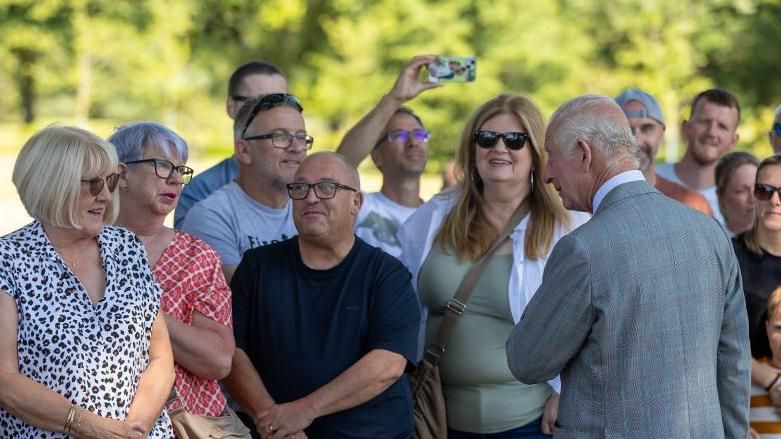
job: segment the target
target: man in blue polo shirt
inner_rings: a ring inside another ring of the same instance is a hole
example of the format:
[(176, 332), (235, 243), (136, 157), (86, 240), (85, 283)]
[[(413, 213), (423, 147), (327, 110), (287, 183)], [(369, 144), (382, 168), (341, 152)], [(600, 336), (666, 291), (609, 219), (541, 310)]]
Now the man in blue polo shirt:
[(261, 436), (275, 438), (304, 433), (311, 438), (384, 438), (411, 437), (414, 428), (410, 390), (404, 371), (415, 358), (420, 316), (419, 304), (410, 285), (410, 274), (395, 258), (357, 238), (353, 233), (353, 226), (363, 200), (357, 170), (342, 156), (327, 151), (310, 156), (301, 163), (287, 191), (293, 200), (293, 215), (298, 237), (246, 251), (232, 279), (234, 332), (237, 346), (231, 373), (225, 382), (231, 394), (251, 418)]

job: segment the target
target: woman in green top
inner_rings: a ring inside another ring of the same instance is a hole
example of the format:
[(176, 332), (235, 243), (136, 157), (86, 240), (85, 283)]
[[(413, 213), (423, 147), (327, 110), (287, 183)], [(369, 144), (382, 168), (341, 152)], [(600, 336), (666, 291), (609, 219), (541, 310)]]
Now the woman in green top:
[(566, 212), (553, 188), (542, 183), (546, 157), (543, 147), (544, 123), (541, 113), (528, 98), (514, 95), (501, 95), (483, 104), (469, 120), (462, 135), (455, 168), (461, 177), (456, 187), (444, 191), (419, 208), (402, 227), (398, 236), (403, 248), (402, 260), (413, 275), (413, 284), (429, 314), (426, 327), (426, 344), (433, 339), (442, 320), (444, 304), (453, 296), (465, 273), (486, 251), (520, 204), (528, 198), (531, 211), (516, 227), (507, 241), (498, 248), (472, 292), (464, 313), (457, 323), (439, 365), (446, 399), (449, 437), (531, 438), (551, 434), (558, 403), (558, 379), (548, 384), (527, 385), (519, 382), (513, 377), (507, 365), (505, 341), (541, 281), (545, 262), (555, 242), (572, 228), (584, 223), (588, 215)]

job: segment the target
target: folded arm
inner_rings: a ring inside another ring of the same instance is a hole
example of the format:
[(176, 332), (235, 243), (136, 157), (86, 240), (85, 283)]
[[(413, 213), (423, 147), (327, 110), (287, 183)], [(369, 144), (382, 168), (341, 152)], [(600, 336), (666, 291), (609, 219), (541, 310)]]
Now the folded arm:
[(382, 349), (376, 349), (369, 352), (351, 367), (339, 375), (332, 381), (303, 398), (286, 404), (274, 405), (260, 413), (259, 422), (261, 426), (274, 426), (273, 438), (282, 437), (301, 431), (310, 425), (314, 419), (354, 407), (374, 398), (398, 380), (404, 372), (407, 361), (402, 355)]
[(174, 359), (179, 364), (197, 376), (208, 379), (222, 379), (229, 373), (235, 344), (233, 334), (230, 328), (207, 317), (197, 311), (193, 311), (192, 324), (188, 325), (166, 314), (165, 319), (169, 332)]

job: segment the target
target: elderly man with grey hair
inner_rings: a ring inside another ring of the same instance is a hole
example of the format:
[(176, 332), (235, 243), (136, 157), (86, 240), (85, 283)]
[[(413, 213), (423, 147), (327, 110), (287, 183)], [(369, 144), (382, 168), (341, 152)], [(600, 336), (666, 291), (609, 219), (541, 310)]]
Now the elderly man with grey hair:
[(546, 133), (545, 144), (549, 157), (544, 176), (559, 192), (567, 208), (594, 213), (592, 219), (557, 242), (548, 260), (541, 284), (507, 342), (508, 365), (520, 382), (539, 383), (561, 374), (562, 388), (555, 438), (724, 438), (744, 438), (747, 434), (750, 360), (746, 311), (738, 265), (727, 234), (717, 222), (659, 193), (638, 172), (634, 138), (621, 108), (606, 96), (586, 95), (566, 103), (554, 113)]
[(775, 155), (781, 153), (781, 104), (775, 108), (774, 113), (774, 117), (773, 124), (769, 132), (769, 139)]

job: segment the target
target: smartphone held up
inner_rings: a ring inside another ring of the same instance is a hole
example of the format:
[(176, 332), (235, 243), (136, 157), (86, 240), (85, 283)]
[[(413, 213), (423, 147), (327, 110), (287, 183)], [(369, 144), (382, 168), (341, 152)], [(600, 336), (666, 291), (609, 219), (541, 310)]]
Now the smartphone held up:
[(471, 82), (475, 80), (476, 76), (476, 61), (474, 56), (439, 56), (437, 60), (427, 66), (428, 75), (427, 76), (427, 81), (432, 83), (451, 82)]

